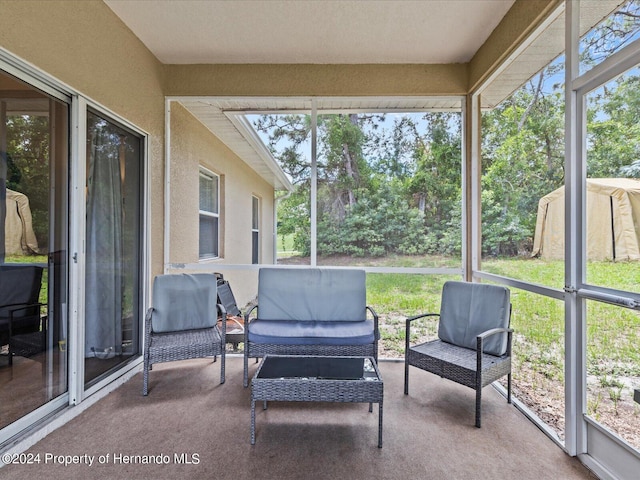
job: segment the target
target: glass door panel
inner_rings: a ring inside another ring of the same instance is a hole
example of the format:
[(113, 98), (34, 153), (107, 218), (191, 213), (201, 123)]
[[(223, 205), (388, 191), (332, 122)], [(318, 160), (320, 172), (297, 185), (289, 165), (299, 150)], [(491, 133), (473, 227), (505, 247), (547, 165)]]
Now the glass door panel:
[[(586, 224), (586, 288), (605, 288), (611, 295), (632, 298), (640, 292), (640, 133), (640, 101), (638, 97), (640, 82), (640, 67), (636, 66), (585, 95), (586, 101), (586, 179), (584, 220)], [(639, 405), (633, 400), (634, 390), (640, 388), (640, 312), (594, 300), (588, 300), (586, 321), (587, 333), (586, 367), (587, 379), (587, 416), (634, 447), (640, 450), (640, 436)]]
[(637, 292), (640, 285), (640, 181), (640, 117), (638, 91), (640, 84), (640, 67), (636, 66), (622, 75), (591, 92), (587, 96), (587, 124), (586, 243), (587, 255), (586, 280), (588, 284), (632, 292)]
[(640, 388), (640, 312), (595, 301), (587, 301), (587, 415), (610, 431), (614, 433), (636, 449), (640, 451), (640, 405), (634, 401), (634, 391)]
[(141, 188), (142, 142), (141, 137), (94, 112), (87, 112), (87, 174), (86, 197), (87, 213), (86, 236), (85, 349), (85, 383), (87, 387), (119, 365), (139, 355), (140, 351), (140, 285), (142, 218)]
[(5, 427), (67, 391), (67, 271), (69, 106), (0, 71), (0, 429)]

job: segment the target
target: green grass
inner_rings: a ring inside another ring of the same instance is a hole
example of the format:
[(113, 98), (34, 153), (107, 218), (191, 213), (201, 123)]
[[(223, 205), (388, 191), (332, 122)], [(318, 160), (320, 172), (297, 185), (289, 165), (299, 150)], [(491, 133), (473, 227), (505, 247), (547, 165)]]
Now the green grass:
[(22, 256), (10, 255), (5, 258), (5, 263), (41, 263), (48, 264), (48, 257), (45, 255), (28, 255)]
[[(513, 316), (511, 324), (516, 333), (514, 349), (517, 364), (526, 362), (546, 378), (562, 379), (564, 368), (564, 302), (512, 287)], [(383, 327), (382, 338), (387, 353), (402, 356), (404, 351), (404, 318), (420, 313), (439, 311), (442, 283), (455, 277), (438, 275), (368, 274), (367, 279), (367, 302), (379, 313)], [(589, 300), (587, 304), (587, 352), (589, 373), (601, 376), (621, 375), (640, 376), (640, 315), (635, 311)], [(493, 273), (542, 285), (561, 288), (563, 284), (564, 266), (561, 261), (551, 262), (535, 259), (498, 259), (483, 262), (483, 269)], [(586, 269), (591, 280), (599, 285), (633, 291), (640, 291), (640, 262), (593, 262)], [(428, 325), (416, 335), (433, 334), (434, 326)], [(416, 259), (415, 265), (426, 263), (421, 259)], [(426, 320), (433, 324), (436, 320)]]
[(375, 274), (367, 274), (367, 302), (380, 312), (393, 312), (407, 316), (425, 312), (435, 312), (439, 310), (440, 296), (443, 283), (447, 280), (454, 278), (440, 275), (392, 274)]
[(284, 235), (277, 235), (277, 254), (279, 258), (300, 255), (294, 248), (294, 234)]

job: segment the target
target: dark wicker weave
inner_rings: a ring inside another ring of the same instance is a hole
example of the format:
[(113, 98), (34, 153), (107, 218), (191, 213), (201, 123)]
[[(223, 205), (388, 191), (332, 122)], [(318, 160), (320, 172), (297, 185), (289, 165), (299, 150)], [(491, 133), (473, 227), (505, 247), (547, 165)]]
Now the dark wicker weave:
[(313, 344), (309, 345), (305, 344), (298, 345), (292, 344), (265, 344), (249, 342), (247, 328), (245, 328), (244, 353), (244, 387), (248, 386), (248, 361), (249, 357), (261, 358), (267, 355), (303, 355), (326, 356), (349, 356), (372, 357), (377, 361), (377, 339), (374, 344), (356, 345), (331, 345)]
[[(148, 394), (148, 376), (153, 364), (158, 363), (214, 356), (214, 363), (219, 354), (221, 358), (221, 369), (220, 384), (225, 382), (225, 360), (226, 322), (222, 322), (222, 331), (216, 326), (209, 328), (163, 333), (153, 333), (151, 320), (153, 308), (149, 308), (145, 320), (145, 339), (143, 381), (143, 396)], [(218, 305), (224, 318), (226, 314), (222, 305)]]
[[(264, 401), (264, 409), (268, 401), (342, 402), (347, 403), (361, 402), (370, 404), (370, 411), (372, 411), (371, 404), (378, 403), (379, 407), (378, 438), (378, 447), (382, 448), (383, 394), (383, 383), (374, 357), (368, 357), (375, 370), (375, 375), (367, 379), (363, 378), (339, 379), (327, 379), (300, 377), (260, 378), (260, 371), (271, 358), (287, 358), (294, 362), (299, 361), (303, 358), (312, 358), (321, 361), (328, 357), (291, 355), (266, 355), (252, 380), (251, 389), (251, 445), (255, 444), (255, 401)], [(342, 358), (360, 359), (365, 360), (362, 356), (341, 357)], [(335, 372), (337, 377), (339, 372)]]
[[(26, 305), (13, 308), (8, 308), (9, 316), (9, 339), (8, 343), (9, 353), (8, 363), (12, 366), (13, 356), (19, 356), (28, 358), (43, 352), (47, 351), (47, 316), (40, 313), (40, 309), (47, 304), (37, 303), (36, 304)], [(36, 326), (37, 330), (32, 332), (22, 333), (15, 333), (16, 330), (21, 331), (13, 326), (16, 320), (20, 321), (21, 318), (14, 319), (15, 312), (29, 310), (37, 312), (35, 313), (40, 316), (40, 324)]]
[(13, 356), (19, 356), (28, 358), (40, 353), (45, 352), (47, 348), (46, 339), (47, 341), (46, 331), (40, 331), (32, 333), (17, 335), (10, 337), (9, 344), (9, 365), (13, 364), (12, 363)]
[[(482, 388), (507, 375), (508, 379), (508, 403), (511, 403), (511, 359), (512, 329), (495, 328), (478, 335), (476, 351), (444, 342), (438, 339), (414, 346), (409, 345), (411, 321), (428, 316), (437, 316), (437, 314), (426, 314), (407, 319), (406, 326), (405, 373), (404, 393), (408, 395), (409, 371), (409, 366), (413, 366), (474, 389), (476, 393), (476, 402), (475, 423), (476, 427), (481, 428), (481, 396)], [(508, 333), (507, 348), (506, 353), (502, 356), (496, 356), (483, 353), (483, 341), (493, 334)]]

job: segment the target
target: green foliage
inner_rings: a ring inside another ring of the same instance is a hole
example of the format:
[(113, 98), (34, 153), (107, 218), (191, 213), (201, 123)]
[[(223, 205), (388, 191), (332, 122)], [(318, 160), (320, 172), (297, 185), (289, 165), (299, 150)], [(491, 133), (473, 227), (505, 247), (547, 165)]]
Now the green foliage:
[(555, 70), (553, 65), (540, 74), (537, 83), (530, 83), (519, 90), (509, 99), (492, 111), (483, 116), (482, 222), (483, 240), (483, 255), (509, 255), (528, 254), (531, 250), (537, 215), (537, 206), (540, 198), (564, 183), (564, 140), (563, 95), (559, 92), (543, 93), (542, 86)]
[(619, 78), (589, 96), (589, 108), (588, 141), (589, 147), (587, 169), (587, 176), (592, 178), (605, 177), (630, 176), (640, 178), (640, 166), (638, 162), (640, 155), (640, 77), (632, 75)]
[[(461, 248), (461, 159), (460, 114), (432, 113), (422, 117), (406, 115), (396, 118), (390, 131), (382, 123), (386, 117), (379, 115), (319, 115), (318, 120), (318, 171), (317, 208), (318, 216), (317, 242), (319, 255), (347, 255), (356, 257), (392, 255), (451, 254), (459, 255)], [(257, 129), (269, 137), (268, 144), (296, 186), (295, 192), (278, 204), (278, 232), (283, 235), (294, 235), (294, 248), (305, 256), (310, 254), (310, 168), (304, 152), (308, 150), (309, 134), (307, 116), (263, 116), (253, 122)]]
[(391, 253), (410, 254), (422, 254), (426, 252), (426, 240), (424, 232), (424, 216), (415, 208), (411, 208), (396, 189), (402, 188), (397, 184), (382, 182), (377, 190), (360, 192), (358, 202), (346, 210), (344, 217), (340, 222), (324, 211), (318, 222), (318, 253), (322, 255), (332, 255), (345, 254), (357, 257), (370, 256), (380, 256)]
[[(461, 115), (449, 113), (428, 113), (421, 116), (400, 114), (392, 123), (379, 115), (319, 115), (318, 123), (318, 254), (325, 255), (372, 256), (398, 254), (460, 255), (461, 249)], [(564, 184), (564, 92), (558, 78), (563, 65), (558, 61), (549, 66), (505, 101), (482, 116), (482, 169), (481, 173), (482, 253), (486, 256), (529, 256), (532, 250), (539, 199)], [(640, 77), (631, 72), (589, 94), (587, 126), (588, 138), (587, 174), (591, 177), (640, 177)], [(297, 187), (296, 193), (283, 203), (278, 216), (283, 233), (296, 233), (296, 250), (309, 254), (310, 176), (309, 162), (303, 153), (309, 139), (308, 116), (266, 117), (261, 126), (270, 125), (270, 145)], [(591, 46), (598, 46), (601, 40), (595, 37), (589, 40)], [(635, 20), (624, 28), (635, 28)], [(289, 143), (283, 149), (281, 143), (286, 138)]]

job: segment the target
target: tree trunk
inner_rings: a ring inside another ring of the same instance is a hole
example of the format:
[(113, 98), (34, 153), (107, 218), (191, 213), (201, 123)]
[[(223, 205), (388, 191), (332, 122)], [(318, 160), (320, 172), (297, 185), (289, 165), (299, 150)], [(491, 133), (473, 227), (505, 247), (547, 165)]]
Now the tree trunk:
[[(345, 168), (348, 176), (355, 185), (356, 181), (356, 176), (353, 168), (352, 161), (352, 157), (349, 151), (348, 145), (345, 143), (343, 143), (343, 156), (345, 160)], [(354, 194), (353, 190), (350, 185), (347, 190), (349, 205), (353, 205), (356, 203)]]

